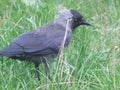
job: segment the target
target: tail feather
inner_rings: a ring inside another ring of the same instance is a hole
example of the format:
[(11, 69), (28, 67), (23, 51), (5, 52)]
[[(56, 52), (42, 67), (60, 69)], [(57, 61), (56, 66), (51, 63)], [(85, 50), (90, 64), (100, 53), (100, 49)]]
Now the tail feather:
[(0, 57), (9, 57), (13, 55), (13, 54), (8, 52), (0, 51)]
[(3, 57), (8, 55), (6, 54), (5, 53), (5, 52), (0, 51), (0, 57)]
[(0, 57), (4, 56), (2, 53), (2, 51), (0, 51)]
[(11, 43), (10, 45), (6, 47), (1, 50), (0, 51), (0, 57), (5, 57), (3, 56), (9, 57), (17, 55), (23, 53), (23, 49), (21, 47), (14, 43)]

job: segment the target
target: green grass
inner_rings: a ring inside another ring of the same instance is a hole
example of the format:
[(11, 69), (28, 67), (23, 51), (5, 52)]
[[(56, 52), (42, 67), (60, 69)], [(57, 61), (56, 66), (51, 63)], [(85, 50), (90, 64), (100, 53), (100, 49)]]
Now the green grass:
[[(46, 76), (44, 72), (44, 64), (40, 65), (41, 75), (41, 84), (34, 76), (34, 64), (27, 62), (21, 62), (17, 60), (13, 60), (8, 58), (0, 58), (0, 90), (46, 90), (44, 89), (51, 90), (107, 90), (119, 90), (120, 88), (120, 31), (120, 1), (118, 0), (69, 0), (67, 1), (57, 0), (5, 0), (0, 0), (0, 7), (1, 5), (0, 12), (0, 50), (7, 45), (18, 35), (28, 31), (33, 30), (40, 26), (52, 21), (57, 14), (57, 7), (62, 5), (68, 8), (73, 8), (77, 10), (83, 14), (89, 21), (93, 26), (91, 27), (83, 26), (79, 27), (74, 31), (72, 39), (70, 45), (65, 50), (65, 52), (61, 61), (56, 60), (55, 62), (51, 63), (51, 75), (54, 81), (50, 81)], [(58, 64), (59, 61), (59, 66)]]

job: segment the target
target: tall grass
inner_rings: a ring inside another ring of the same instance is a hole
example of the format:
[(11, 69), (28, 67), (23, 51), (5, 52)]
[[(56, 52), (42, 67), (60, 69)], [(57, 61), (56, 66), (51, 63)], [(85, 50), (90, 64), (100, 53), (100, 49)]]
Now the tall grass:
[[(70, 45), (65, 49), (61, 66), (57, 64), (59, 63), (58, 59), (56, 58), (55, 62), (51, 63), (50, 67), (51, 69), (51, 75), (54, 81), (50, 81), (46, 76), (44, 72), (44, 66), (42, 63), (40, 66), (41, 80), (41, 84), (34, 76), (34, 64), (27, 62), (21, 62), (17, 60), (13, 60), (8, 58), (0, 58), (0, 89), (3, 90), (45, 90), (43, 89), (52, 90), (102, 90), (100, 89), (107, 90), (119, 90), (120, 88), (120, 59), (120, 18), (119, 20), (120, 14), (120, 1), (118, 0), (71, 0), (67, 1), (57, 0), (51, 1), (53, 0), (8, 0), (10, 1), (4, 0), (0, 0), (0, 7), (1, 5), (0, 12), (0, 50), (7, 45), (18, 35), (28, 31), (33, 30), (40, 26), (52, 21), (57, 14), (57, 7), (62, 6), (69, 8), (73, 8), (77, 10), (83, 14), (88, 20), (92, 25), (92, 27), (88, 27), (84, 26), (79, 27), (73, 32), (73, 36)], [(59, 67), (59, 70), (55, 69)]]

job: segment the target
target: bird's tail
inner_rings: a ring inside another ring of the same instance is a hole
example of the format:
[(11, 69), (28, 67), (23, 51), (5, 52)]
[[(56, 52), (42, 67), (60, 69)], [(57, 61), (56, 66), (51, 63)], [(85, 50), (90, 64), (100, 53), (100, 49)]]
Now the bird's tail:
[(0, 57), (3, 57), (4, 55), (2, 51), (0, 51)]
[(12, 56), (8, 53), (3, 51), (0, 51), (0, 57), (3, 57), (8, 56), (6, 57)]

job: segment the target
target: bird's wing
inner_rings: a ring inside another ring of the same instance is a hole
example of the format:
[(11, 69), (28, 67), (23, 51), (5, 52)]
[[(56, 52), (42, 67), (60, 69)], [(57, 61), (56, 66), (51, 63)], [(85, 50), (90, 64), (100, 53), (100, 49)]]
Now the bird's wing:
[(59, 51), (59, 48), (63, 39), (64, 35), (64, 30), (61, 29), (65, 29), (64, 28), (57, 26), (49, 26), (48, 24), (48, 26), (41, 28), (40, 28), (37, 30), (31, 32), (27, 32), (23, 34), (22, 34), (13, 40), (13, 42), (5, 49), (8, 50), (14, 53), (18, 53), (18, 52), (30, 54), (35, 54), (44, 55), (53, 54)]

